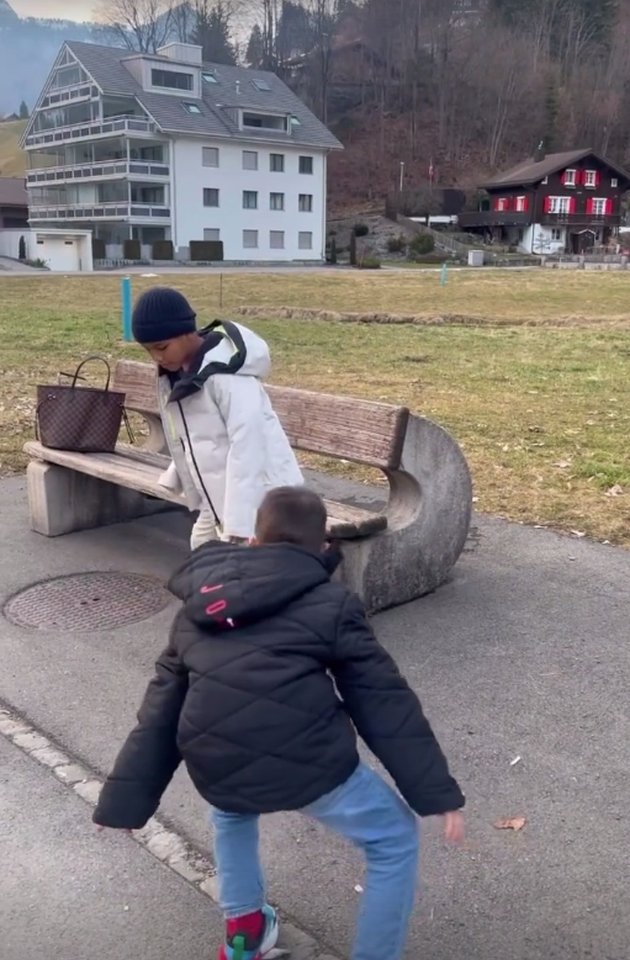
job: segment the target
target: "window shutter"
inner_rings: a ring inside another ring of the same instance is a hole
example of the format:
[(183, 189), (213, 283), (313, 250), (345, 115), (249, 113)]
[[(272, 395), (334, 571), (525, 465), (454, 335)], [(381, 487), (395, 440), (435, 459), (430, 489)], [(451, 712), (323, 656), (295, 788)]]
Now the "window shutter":
[(593, 215), (594, 209), (594, 202), (593, 198), (588, 197), (586, 201), (586, 212), (587, 216)]
[(567, 173), (565, 170), (562, 174), (561, 179), (562, 184), (565, 185), (567, 184), (568, 176), (567, 178)]
[(612, 198), (607, 198), (605, 205), (605, 215), (609, 216), (613, 216), (613, 202)]
[(568, 210), (569, 214), (575, 214), (576, 210), (576, 198), (574, 197), (570, 197), (569, 200), (569, 205)]
[(549, 195), (544, 198), (544, 212), (547, 213), (551, 213), (552, 207), (552, 199)]
[(525, 195), (522, 199), (522, 212), (528, 212), (529, 208), (529, 198)]
[(586, 182), (586, 172), (578, 169), (575, 171), (574, 180), (575, 186), (580, 186), (581, 184)]
[(600, 171), (595, 171), (595, 186), (598, 187), (601, 183), (602, 178), (601, 173)]

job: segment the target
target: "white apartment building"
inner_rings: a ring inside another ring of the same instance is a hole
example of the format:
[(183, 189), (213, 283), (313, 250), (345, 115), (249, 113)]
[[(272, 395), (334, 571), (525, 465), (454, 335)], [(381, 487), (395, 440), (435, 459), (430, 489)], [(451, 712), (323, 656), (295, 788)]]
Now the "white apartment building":
[(275, 74), (201, 62), (201, 47), (173, 42), (154, 55), (80, 42), (68, 42), (63, 46), (25, 131), (23, 145), (28, 155), (29, 222), (32, 228), (90, 229), (106, 246), (106, 258), (121, 259), (126, 239), (140, 240), (143, 258), (150, 259), (154, 242), (171, 240), (177, 259), (188, 259), (191, 241), (222, 241), (225, 261), (292, 262), (321, 261), (325, 258), (327, 153), (342, 145)]

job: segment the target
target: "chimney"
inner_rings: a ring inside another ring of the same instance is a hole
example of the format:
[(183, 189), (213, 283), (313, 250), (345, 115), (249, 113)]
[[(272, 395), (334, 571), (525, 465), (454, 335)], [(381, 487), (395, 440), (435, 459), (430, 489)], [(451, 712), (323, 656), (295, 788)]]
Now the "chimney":
[(546, 156), (544, 141), (545, 140), (541, 140), (536, 149), (534, 156), (534, 162), (538, 163), (544, 160)]
[(236, 94), (239, 95), (240, 95), (241, 89), (241, 85), (240, 80), (236, 80)]
[(202, 65), (202, 59), (203, 48), (199, 45), (187, 43), (176, 42), (172, 42), (160, 47), (157, 51), (158, 55), (182, 64), (198, 66)]

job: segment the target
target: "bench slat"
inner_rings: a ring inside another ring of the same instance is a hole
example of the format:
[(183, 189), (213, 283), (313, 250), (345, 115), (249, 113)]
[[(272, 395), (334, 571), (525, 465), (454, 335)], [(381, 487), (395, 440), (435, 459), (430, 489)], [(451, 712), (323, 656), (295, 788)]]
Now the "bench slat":
[(378, 468), (395, 470), (399, 468), (409, 413), (407, 408), (352, 398), (333, 396), (289, 388), (268, 386), (267, 389), (273, 406), (281, 421), (292, 447), (298, 450), (335, 457), (370, 465)]
[[(185, 507), (183, 496), (165, 488), (158, 483), (158, 478), (170, 462), (169, 457), (120, 444), (115, 453), (84, 454), (47, 448), (35, 440), (25, 444), (25, 452), (32, 458), (55, 464), (105, 481), (123, 486), (141, 493)], [(331, 537), (341, 539), (352, 539), (366, 537), (386, 529), (387, 520), (384, 515), (332, 501), (325, 501), (329, 516), (328, 532)]]
[[(349, 460), (387, 470), (399, 469), (409, 412), (407, 408), (354, 398), (333, 396), (307, 391), (268, 385), (267, 390), (274, 408), (294, 449)], [(126, 405), (130, 410), (159, 416), (156, 369), (153, 365), (136, 361), (122, 360), (116, 363), (112, 388), (126, 394)]]

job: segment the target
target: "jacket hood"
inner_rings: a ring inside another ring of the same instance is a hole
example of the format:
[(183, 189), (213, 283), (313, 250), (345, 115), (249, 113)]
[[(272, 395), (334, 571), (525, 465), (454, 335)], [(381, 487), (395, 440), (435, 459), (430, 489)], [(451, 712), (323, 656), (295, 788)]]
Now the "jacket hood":
[(212, 542), (197, 550), (171, 580), (168, 587), (183, 603), (187, 617), (208, 632), (263, 620), (278, 613), (290, 604), (318, 586), (327, 582), (342, 558), (334, 549), (319, 555), (290, 544), (280, 544), (250, 547), (218, 542)]
[(250, 376), (263, 380), (268, 377), (271, 367), (269, 348), (264, 340), (247, 328), (233, 322), (218, 320), (198, 332), (204, 338), (204, 342), (197, 355), (192, 369), (187, 373), (180, 376), (173, 388), (169, 400), (173, 402), (180, 400), (201, 389), (208, 378), (215, 374), (228, 374)]

